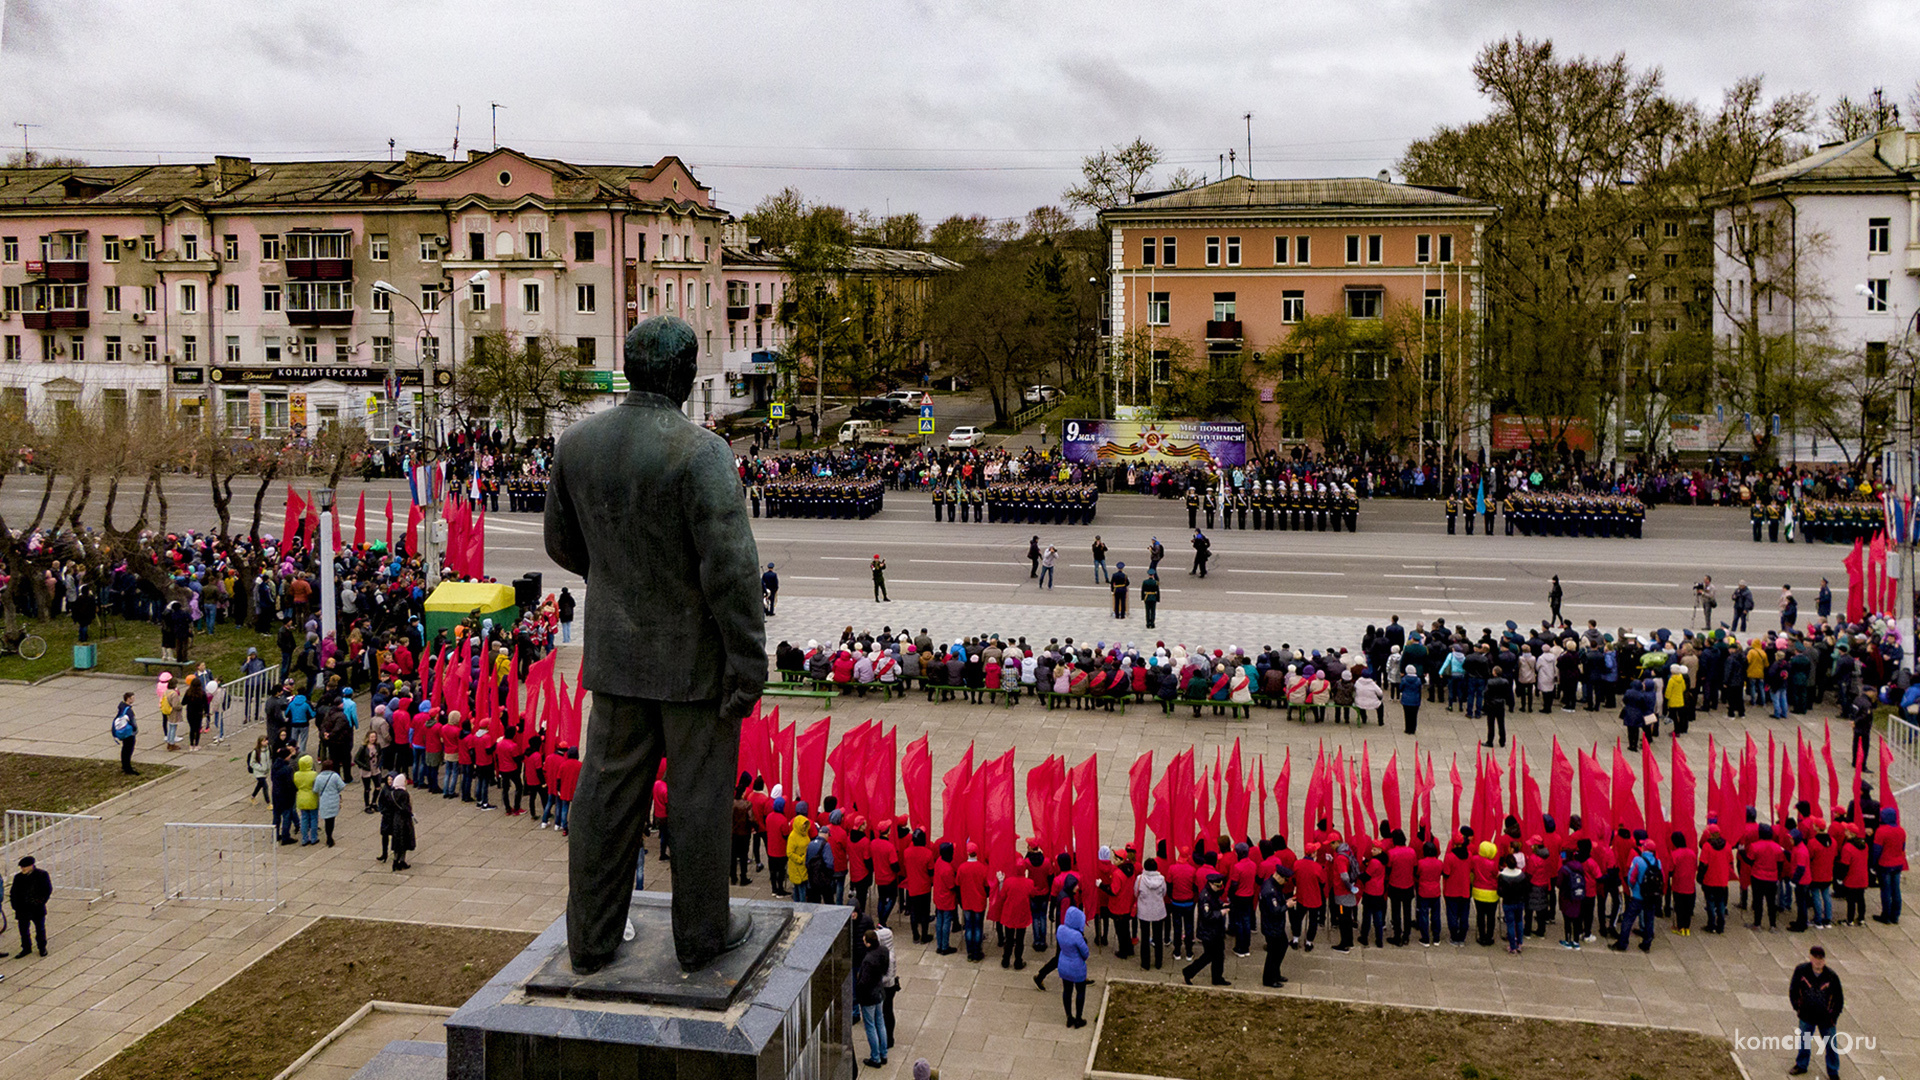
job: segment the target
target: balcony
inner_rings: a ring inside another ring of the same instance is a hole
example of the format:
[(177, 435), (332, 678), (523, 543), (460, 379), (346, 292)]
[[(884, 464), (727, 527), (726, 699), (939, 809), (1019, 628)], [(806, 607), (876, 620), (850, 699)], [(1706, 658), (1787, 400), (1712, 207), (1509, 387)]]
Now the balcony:
[(760, 318), (768, 318), (772, 316), (773, 312), (773, 303), (760, 303), (755, 305), (755, 317)]
[(287, 310), (286, 314), (290, 326), (341, 326), (353, 324), (354, 308), (336, 309)]
[(728, 305), (727, 310), (727, 318), (732, 321), (738, 321), (745, 320), (751, 317), (751, 308), (747, 305)]
[(1241, 320), (1209, 320), (1206, 324), (1205, 338), (1210, 341), (1237, 341), (1243, 339), (1243, 329)]
[(352, 260), (343, 258), (296, 259), (288, 258), (284, 263), (288, 278), (292, 280), (323, 281), (348, 280), (352, 279)]
[(83, 260), (29, 260), (26, 264), (27, 273), (32, 277), (43, 281), (69, 283), (83, 283), (89, 280), (89, 263)]
[(22, 312), (22, 325), (29, 330), (45, 330), (87, 328), (90, 324), (89, 312), (85, 310), (50, 310)]

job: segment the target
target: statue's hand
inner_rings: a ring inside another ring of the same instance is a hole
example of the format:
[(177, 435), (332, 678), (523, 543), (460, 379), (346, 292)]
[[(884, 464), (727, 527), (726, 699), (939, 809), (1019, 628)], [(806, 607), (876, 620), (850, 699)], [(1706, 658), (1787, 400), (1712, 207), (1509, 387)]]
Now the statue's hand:
[(752, 712), (761, 695), (763, 684), (755, 682), (742, 682), (731, 678), (724, 681), (720, 710), (721, 718), (729, 722), (742, 720)]

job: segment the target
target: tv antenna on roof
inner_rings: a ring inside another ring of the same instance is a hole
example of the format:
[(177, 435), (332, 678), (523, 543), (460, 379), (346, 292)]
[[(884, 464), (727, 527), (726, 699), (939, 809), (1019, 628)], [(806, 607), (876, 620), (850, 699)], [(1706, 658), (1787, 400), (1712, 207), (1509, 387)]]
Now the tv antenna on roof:
[(492, 113), (492, 140), (494, 149), (498, 149), (497, 126), (497, 115), (499, 108), (506, 107), (496, 102), (490, 102), (490, 106)]
[(29, 123), (15, 122), (14, 125), (22, 130), (23, 148), (22, 165), (31, 165), (31, 153), (29, 141), (30, 129), (44, 126), (37, 123)]

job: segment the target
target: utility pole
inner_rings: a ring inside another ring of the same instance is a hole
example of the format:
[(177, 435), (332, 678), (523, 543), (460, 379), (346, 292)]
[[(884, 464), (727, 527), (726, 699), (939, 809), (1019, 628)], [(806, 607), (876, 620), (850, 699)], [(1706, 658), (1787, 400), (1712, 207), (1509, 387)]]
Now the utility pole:
[(1248, 174), (1249, 179), (1254, 177), (1251, 135), (1251, 121), (1252, 115), (1250, 111), (1242, 116), (1246, 123), (1247, 137), (1247, 151), (1246, 155), (1248, 166)]
[[(1914, 446), (1912, 404), (1914, 389), (1913, 377), (1909, 374), (1902, 377), (1896, 398), (1896, 432), (1898, 441), (1895, 465), (1895, 497), (1900, 508), (1910, 506), (1914, 491)], [(1894, 599), (1894, 618), (1899, 630), (1903, 670), (1911, 674), (1915, 669), (1912, 598), (1913, 594), (1914, 549), (1910, 536), (1895, 535), (1899, 549), (1898, 578)], [(1908, 532), (1913, 528), (1909, 520)]]

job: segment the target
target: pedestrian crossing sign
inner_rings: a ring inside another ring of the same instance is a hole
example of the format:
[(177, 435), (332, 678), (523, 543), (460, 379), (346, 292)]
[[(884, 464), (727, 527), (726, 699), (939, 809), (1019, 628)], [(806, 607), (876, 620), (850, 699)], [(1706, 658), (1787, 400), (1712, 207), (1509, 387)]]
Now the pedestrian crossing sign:
[(935, 431), (935, 420), (930, 417), (922, 417), (919, 422), (919, 433), (922, 435), (932, 435)]
[(783, 420), (787, 418), (787, 406), (783, 403), (776, 402), (769, 405), (769, 417), (774, 420)]

